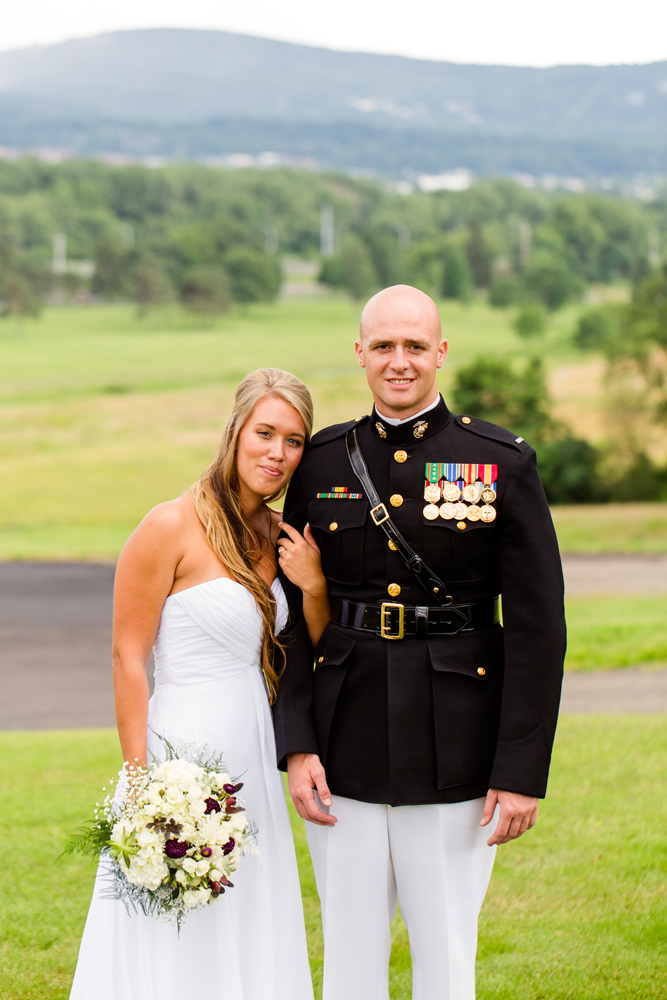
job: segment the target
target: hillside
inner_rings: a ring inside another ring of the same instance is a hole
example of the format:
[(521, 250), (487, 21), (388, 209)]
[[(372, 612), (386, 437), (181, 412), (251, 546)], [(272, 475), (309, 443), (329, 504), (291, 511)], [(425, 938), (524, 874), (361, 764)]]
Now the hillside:
[(148, 29), (112, 33), (48, 46), (0, 53), (0, 94), (35, 101), (55, 117), (76, 109), (110, 118), (161, 121), (201, 121), (220, 116), (320, 122), (348, 121), (396, 127), (427, 127), (452, 132), (509, 136), (529, 135), (562, 140), (640, 140), (651, 142), (666, 140), (667, 62), (632, 66), (531, 68), (465, 65), (362, 53), (347, 53), (223, 32), (175, 29)]

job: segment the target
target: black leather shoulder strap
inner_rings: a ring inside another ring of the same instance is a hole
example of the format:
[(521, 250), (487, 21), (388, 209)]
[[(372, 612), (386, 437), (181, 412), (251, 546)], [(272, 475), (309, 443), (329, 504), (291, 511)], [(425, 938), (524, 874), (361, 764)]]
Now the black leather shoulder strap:
[(385, 505), (381, 500), (370, 477), (358, 440), (356, 428), (352, 428), (347, 432), (346, 443), (349, 459), (354, 472), (364, 488), (371, 504), (371, 516), (376, 526), (380, 527), (402, 557), (406, 566), (431, 598), (441, 605), (449, 605), (453, 603), (451, 596), (447, 594), (447, 586), (423, 561), (407, 542), (393, 522)]

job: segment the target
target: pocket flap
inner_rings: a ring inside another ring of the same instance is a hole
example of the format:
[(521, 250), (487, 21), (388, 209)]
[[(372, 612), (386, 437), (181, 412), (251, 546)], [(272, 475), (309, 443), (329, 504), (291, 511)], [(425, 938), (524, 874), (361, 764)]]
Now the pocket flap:
[(365, 523), (369, 508), (368, 500), (341, 500), (323, 499), (310, 501), (308, 508), (308, 520), (311, 527), (324, 531), (328, 534), (334, 534), (344, 529), (362, 527)]
[(467, 634), (460, 633), (443, 640), (429, 642), (429, 653), (433, 669), (440, 672), (449, 672), (462, 674), (483, 682), (504, 662), (503, 631), (499, 624), (490, 628)]
[(325, 630), (315, 650), (315, 664), (317, 668), (328, 666), (335, 666), (343, 664), (350, 655), (356, 646), (356, 640), (329, 625)]

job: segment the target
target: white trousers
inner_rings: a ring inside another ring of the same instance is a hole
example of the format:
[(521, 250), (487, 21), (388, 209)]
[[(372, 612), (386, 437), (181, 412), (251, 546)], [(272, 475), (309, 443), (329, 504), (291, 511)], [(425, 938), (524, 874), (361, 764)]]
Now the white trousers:
[(330, 812), (339, 818), (335, 828), (325, 828), (306, 823), (308, 841), (321, 902), (324, 937), (324, 977), (323, 1000), (388, 1000), (388, 969), (391, 947), (390, 926), (398, 899), (409, 936), (413, 970), (413, 1000), (474, 1000), (478, 918), (491, 875), (496, 849), (486, 844), (496, 822), (480, 828), (484, 798), (459, 803), (393, 807), (334, 796)]

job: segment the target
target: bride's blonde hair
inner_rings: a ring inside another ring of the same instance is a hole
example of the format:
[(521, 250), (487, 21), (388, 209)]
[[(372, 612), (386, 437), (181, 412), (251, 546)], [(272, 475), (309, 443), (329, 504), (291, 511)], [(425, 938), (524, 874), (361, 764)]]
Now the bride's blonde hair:
[[(261, 663), (266, 679), (270, 702), (275, 702), (280, 673), (275, 665), (278, 653), (283, 654), (283, 647), (275, 637), (276, 606), (272, 591), (256, 570), (262, 551), (262, 538), (244, 514), (239, 499), (239, 481), (237, 467), (238, 436), (258, 403), (265, 398), (281, 399), (294, 408), (303, 420), (307, 441), (312, 434), (313, 406), (308, 387), (292, 374), (275, 368), (264, 368), (251, 373), (242, 380), (236, 391), (234, 405), (216, 457), (201, 477), (188, 491), (213, 551), (235, 580), (247, 588), (255, 599), (263, 620), (263, 636), (261, 652)], [(286, 491), (286, 483), (280, 490), (265, 498), (265, 505), (282, 497)]]

